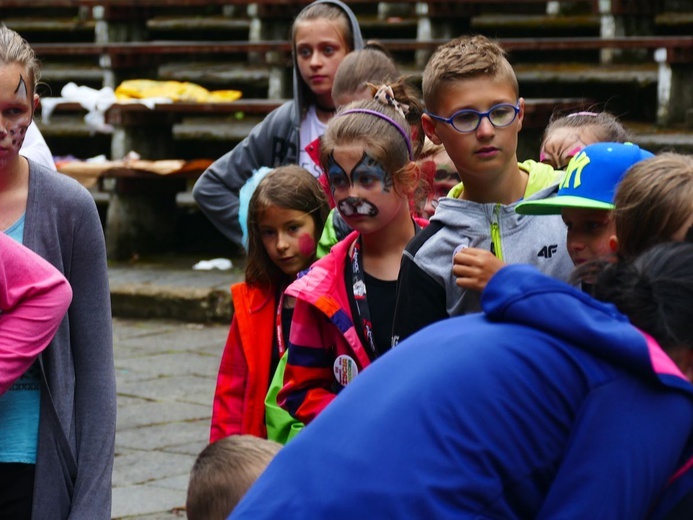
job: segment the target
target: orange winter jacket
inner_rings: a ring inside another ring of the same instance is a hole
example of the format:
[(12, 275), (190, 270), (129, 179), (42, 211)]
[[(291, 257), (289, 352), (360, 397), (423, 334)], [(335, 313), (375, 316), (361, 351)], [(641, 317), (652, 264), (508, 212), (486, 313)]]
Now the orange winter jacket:
[(271, 355), (273, 346), (276, 317), (275, 287), (267, 288), (249, 286), (244, 282), (236, 284), (231, 287), (234, 314), (220, 365), (213, 404), (210, 442), (235, 434), (249, 434), (265, 438), (266, 434), (264, 400), (269, 386)]

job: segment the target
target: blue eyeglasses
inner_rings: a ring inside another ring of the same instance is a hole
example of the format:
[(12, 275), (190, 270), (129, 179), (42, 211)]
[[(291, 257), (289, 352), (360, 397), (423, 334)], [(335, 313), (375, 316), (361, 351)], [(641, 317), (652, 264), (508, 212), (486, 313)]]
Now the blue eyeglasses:
[(455, 130), (461, 133), (468, 133), (476, 131), (484, 117), (488, 118), (492, 125), (497, 128), (501, 128), (509, 126), (516, 118), (519, 112), (519, 106), (505, 103), (493, 106), (488, 112), (481, 112), (471, 109), (464, 109), (456, 112), (449, 118), (445, 118), (426, 111), (424, 112), (432, 118), (450, 124)]

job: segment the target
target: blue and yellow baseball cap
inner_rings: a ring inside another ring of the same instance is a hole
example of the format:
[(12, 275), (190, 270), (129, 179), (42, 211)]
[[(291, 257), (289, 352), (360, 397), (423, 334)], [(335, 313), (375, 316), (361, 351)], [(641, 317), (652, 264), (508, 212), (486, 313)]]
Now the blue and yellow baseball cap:
[(655, 155), (631, 143), (612, 143), (608, 142), (588, 145), (570, 160), (556, 196), (547, 199), (531, 200), (520, 203), (516, 208), (516, 213), (530, 215), (545, 215), (560, 214), (564, 207), (609, 210), (614, 210), (614, 195), (616, 187), (631, 166)]

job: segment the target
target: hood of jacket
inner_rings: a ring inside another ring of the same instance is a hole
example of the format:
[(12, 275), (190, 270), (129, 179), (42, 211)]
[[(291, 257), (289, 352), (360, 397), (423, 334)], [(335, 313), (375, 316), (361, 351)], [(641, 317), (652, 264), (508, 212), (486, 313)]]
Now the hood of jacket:
[(631, 325), (627, 317), (619, 312), (614, 305), (599, 301), (558, 280), (542, 275), (536, 268), (526, 265), (511, 265), (503, 268), (490, 280), (482, 295), (481, 302), (484, 313), (490, 320), (529, 326), (562, 340), (642, 377), (659, 381), (667, 386), (680, 389), (693, 396), (693, 387), (670, 358), (666, 355), (653, 338)]
[[(294, 114), (294, 118), (298, 132), (302, 119), (304, 95), (305, 90), (309, 88), (305, 83), (301, 77), (296, 58), (295, 45), (292, 52), (293, 72), (293, 82)], [(321, 3), (332, 4), (341, 9), (347, 16), (351, 26), (353, 37), (352, 50), (359, 50), (363, 48), (364, 44), (363, 39), (358, 21), (355, 15), (349, 6), (339, 0), (317, 0), (304, 8), (301, 12), (312, 5)]]
[[(343, 240), (334, 245), (328, 254), (318, 260), (307, 270), (299, 274), (299, 278), (289, 285), (284, 294), (306, 301), (314, 306), (324, 295), (329, 295), (331, 300), (334, 300), (337, 306), (349, 310), (349, 303), (344, 286), (344, 268), (350, 248), (358, 236), (358, 232), (354, 231)], [(312, 276), (306, 276), (309, 272)]]

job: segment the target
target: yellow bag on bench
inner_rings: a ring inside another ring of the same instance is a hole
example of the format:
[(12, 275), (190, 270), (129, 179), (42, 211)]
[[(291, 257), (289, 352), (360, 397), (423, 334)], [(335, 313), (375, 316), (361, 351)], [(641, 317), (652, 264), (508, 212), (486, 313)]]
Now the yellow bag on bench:
[(231, 102), (240, 98), (243, 94), (237, 90), (226, 90), (210, 91), (199, 85), (189, 82), (147, 80), (141, 79), (139, 80), (127, 80), (121, 83), (115, 90), (115, 94), (118, 101), (124, 101), (136, 99), (157, 98), (165, 98), (173, 101), (214, 102)]

